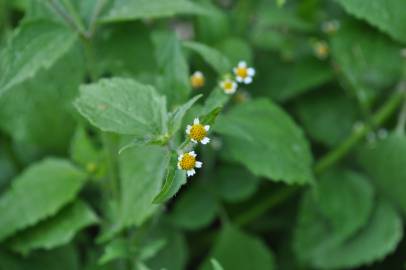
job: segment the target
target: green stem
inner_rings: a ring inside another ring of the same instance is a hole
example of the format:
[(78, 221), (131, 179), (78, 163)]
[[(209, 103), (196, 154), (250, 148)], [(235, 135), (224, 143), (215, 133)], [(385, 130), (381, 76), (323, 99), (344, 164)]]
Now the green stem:
[(101, 133), (102, 137), (103, 144), (105, 148), (106, 159), (108, 164), (108, 168), (109, 176), (110, 181), (109, 181), (111, 193), (113, 199), (118, 199), (119, 195), (119, 176), (117, 159), (118, 147), (117, 138), (114, 134), (103, 132), (102, 135)]

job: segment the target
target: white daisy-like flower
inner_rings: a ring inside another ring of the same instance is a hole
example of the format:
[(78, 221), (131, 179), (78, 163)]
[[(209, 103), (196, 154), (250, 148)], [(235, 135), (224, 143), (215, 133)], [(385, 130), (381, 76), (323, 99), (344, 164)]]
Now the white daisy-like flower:
[(193, 151), (185, 153), (184, 153), (178, 156), (178, 163), (177, 165), (178, 169), (183, 170), (185, 170), (188, 177), (192, 176), (196, 173), (195, 168), (201, 168), (203, 164), (201, 161), (197, 161), (196, 158), (197, 154)]
[(237, 88), (237, 84), (236, 82), (232, 80), (227, 78), (220, 82), (220, 86), (224, 91), (227, 94), (234, 94), (236, 92)]
[(200, 71), (196, 71), (191, 75), (190, 80), (191, 84), (194, 89), (197, 89), (203, 87), (205, 83), (205, 78), (202, 72)]
[(197, 117), (196, 119), (195, 117), (193, 124), (191, 125), (187, 125), (186, 132), (187, 136), (188, 135), (192, 142), (197, 143), (199, 142), (203, 144), (206, 144), (210, 142), (210, 140), (207, 136), (208, 130), (209, 132), (210, 126), (208, 125), (202, 125)]
[(237, 82), (246, 84), (250, 84), (253, 80), (253, 76), (255, 75), (255, 69), (251, 67), (247, 67), (247, 65), (245, 61), (241, 61), (237, 64), (239, 65), (233, 69), (233, 71), (236, 77)]

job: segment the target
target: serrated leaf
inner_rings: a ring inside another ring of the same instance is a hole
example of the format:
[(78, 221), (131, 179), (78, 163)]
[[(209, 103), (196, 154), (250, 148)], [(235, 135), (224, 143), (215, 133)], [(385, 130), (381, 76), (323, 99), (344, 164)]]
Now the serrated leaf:
[(191, 230), (196, 230), (204, 227), (208, 225), (213, 221), (216, 216), (217, 212), (217, 203), (214, 196), (207, 190), (201, 185), (192, 186), (184, 192), (181, 195), (176, 201), (173, 211), (170, 216), (172, 222), (177, 226), (184, 229)]
[(406, 13), (403, 0), (387, 0), (383, 1), (377, 0), (373, 0), (366, 2), (362, 0), (336, 0), (347, 12), (358, 18), (364, 19), (372, 25), (387, 33), (393, 38), (399, 41), (406, 43)]
[(162, 0), (116, 0), (111, 8), (106, 15), (101, 18), (101, 22), (108, 23), (141, 19), (150, 19), (166, 17), (170, 17), (179, 14), (207, 14), (206, 10), (198, 4), (191, 1), (183, 0), (170, 0), (172, 1)]
[(175, 134), (180, 128), (184, 117), (187, 112), (193, 105), (196, 101), (202, 97), (202, 94), (201, 94), (194, 97), (187, 102), (182, 105), (178, 107), (169, 115), (168, 124), (169, 134)]
[(159, 95), (152, 86), (142, 84), (132, 79), (116, 78), (102, 79), (95, 83), (87, 85), (80, 86), (80, 96), (75, 100), (75, 105), (79, 112), (94, 125), (102, 130), (124, 134), (133, 135), (141, 137), (149, 135), (157, 135), (162, 134), (165, 128), (164, 123), (166, 123), (166, 109), (165, 98)]
[(49, 158), (32, 165), (13, 181), (12, 186), (3, 195), (0, 199), (0, 236), (0, 240), (7, 238), (17, 231), (32, 225), (55, 213), (74, 198), (85, 182), (86, 175), (66, 160), (53, 158)]
[(302, 261), (313, 263), (315, 259), (325, 250), (338, 246), (350, 239), (362, 228), (367, 225), (373, 206), (373, 191), (367, 179), (361, 175), (350, 171), (334, 169), (325, 173), (321, 176), (315, 193), (308, 191), (303, 198), (299, 215), (298, 222), (295, 234), (295, 252)]
[[(60, 154), (66, 152), (67, 145), (74, 131), (75, 125), (74, 118), (72, 114), (73, 110), (72, 101), (77, 94), (79, 85), (84, 77), (84, 64), (79, 50), (75, 48), (55, 62), (51, 68), (47, 70), (40, 70), (34, 78), (27, 79), (22, 83), (10, 88), (0, 99), (0, 128), (15, 139), (19, 144), (24, 143), (40, 149), (41, 154), (50, 152)], [(69, 73), (69, 78), (65, 75)]]
[(58, 24), (47, 21), (35, 21), (22, 24), (14, 34), (5, 48), (0, 51), (0, 96), (2, 95), (13, 86), (35, 75), (39, 70), (48, 68), (71, 48), (76, 39), (76, 35), (63, 25)]
[(401, 209), (404, 215), (406, 212), (406, 169), (404, 165), (406, 161), (406, 139), (404, 136), (396, 134), (392, 134), (388, 137), (371, 144), (368, 144), (361, 148), (358, 154), (358, 159), (363, 168), (370, 176), (377, 188), (382, 195), (387, 197)]
[(191, 90), (189, 79), (189, 68), (184, 54), (183, 53), (181, 43), (175, 32), (157, 32), (152, 35), (156, 50), (156, 57), (161, 78), (158, 81), (159, 88), (160, 93), (164, 94), (167, 98), (170, 110), (174, 106), (182, 103), (186, 101)]
[(169, 156), (164, 148), (156, 146), (136, 146), (122, 153), (119, 157), (120, 186), (121, 194), (117, 209), (115, 210), (116, 214), (113, 221), (113, 226), (100, 237), (102, 241), (108, 240), (123, 229), (132, 226), (140, 226), (146, 219), (152, 215), (158, 206), (152, 203), (154, 198), (159, 192), (161, 188), (164, 175)]
[(274, 181), (282, 181), (289, 184), (307, 184), (313, 182), (312, 167), (312, 156), (307, 142), (302, 131), (284, 111), (270, 101), (262, 99), (258, 99), (244, 103), (235, 107), (226, 114), (219, 117), (215, 125), (214, 130), (224, 136), (225, 150), (225, 155), (230, 158), (243, 164), (252, 172), (256, 175), (266, 177)]
[(228, 72), (231, 72), (231, 65), (229, 61), (222, 53), (217, 50), (210, 47), (204, 44), (196, 42), (188, 41), (189, 42), (184, 42), (184, 46), (189, 49), (192, 50), (201, 55), (201, 56), (207, 63), (211, 65), (214, 70), (221, 76)]
[(333, 269), (354, 268), (365, 264), (369, 264), (378, 260), (381, 260), (389, 254), (393, 252), (402, 238), (403, 234), (403, 227), (402, 220), (393, 207), (388, 203), (380, 201), (370, 219), (369, 223), (356, 235), (341, 245), (328, 249), (322, 250), (314, 261), (314, 265), (318, 268), (323, 269)]
[(10, 244), (12, 249), (21, 253), (26, 254), (32, 250), (42, 248), (48, 250), (66, 244), (72, 240), (76, 233), (88, 226), (94, 224), (98, 221), (98, 218), (91, 208), (83, 202), (79, 200), (77, 200), (52, 217), (20, 233), (15, 237), (12, 238)]
[(153, 200), (153, 203), (162, 203), (168, 200), (173, 197), (186, 182), (186, 176), (185, 172), (180, 170), (177, 168), (178, 156), (176, 152), (172, 153), (166, 171), (166, 177), (163, 185), (161, 191), (157, 194)]
[[(242, 270), (250, 269), (254, 270), (275, 269), (274, 256), (261, 239), (252, 235), (247, 234), (228, 224), (221, 232), (219, 237), (214, 245), (213, 249), (210, 254), (210, 258), (215, 258), (225, 269)], [(200, 269), (212, 269), (207, 261)]]

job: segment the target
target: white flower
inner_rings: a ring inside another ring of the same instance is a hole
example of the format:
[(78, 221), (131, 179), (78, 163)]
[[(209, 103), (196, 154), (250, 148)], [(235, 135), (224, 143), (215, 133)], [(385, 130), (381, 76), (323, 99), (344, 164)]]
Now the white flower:
[(233, 69), (233, 71), (236, 76), (236, 78), (237, 82), (246, 84), (250, 84), (252, 81), (255, 74), (255, 69), (251, 67), (247, 67), (247, 65), (245, 61), (241, 61), (237, 64), (239, 65)]
[(184, 153), (178, 156), (178, 163), (177, 165), (178, 169), (183, 170), (185, 170), (188, 177), (192, 176), (196, 173), (195, 168), (201, 168), (203, 164), (201, 161), (197, 161), (196, 158), (197, 154), (193, 151), (185, 153)]
[(224, 80), (220, 82), (220, 85), (222, 89), (223, 89), (226, 94), (234, 94), (236, 92), (237, 88), (237, 83), (234, 81), (230, 79), (224, 79)]
[(188, 135), (192, 142), (197, 143), (199, 142), (203, 144), (206, 144), (210, 142), (210, 140), (207, 136), (208, 130), (209, 132), (210, 126), (208, 125), (202, 125), (197, 117), (196, 119), (195, 117), (193, 124), (194, 125), (187, 125), (186, 132), (187, 136)]
[(191, 75), (190, 80), (192, 87), (196, 89), (199, 88), (203, 87), (205, 83), (205, 78), (202, 72), (200, 71), (196, 71)]

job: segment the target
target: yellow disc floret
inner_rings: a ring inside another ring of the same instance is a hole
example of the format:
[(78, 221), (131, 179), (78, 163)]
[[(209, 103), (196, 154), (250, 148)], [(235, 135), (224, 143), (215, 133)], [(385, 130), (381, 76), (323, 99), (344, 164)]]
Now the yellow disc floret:
[(202, 124), (193, 124), (191, 127), (189, 135), (191, 139), (192, 139), (199, 142), (203, 140), (206, 137), (207, 133), (206, 129), (205, 128)]
[(191, 75), (190, 80), (192, 87), (195, 89), (203, 87), (205, 83), (205, 79), (203, 73), (199, 71), (196, 71)]
[(247, 67), (243, 67), (239, 66), (241, 67), (237, 67), (235, 73), (237, 74), (235, 75), (242, 78), (246, 78), (248, 76), (248, 72)]
[(182, 170), (191, 170), (195, 168), (196, 162), (196, 157), (189, 153), (184, 153), (182, 157), (180, 161), (179, 160), (179, 165)]

